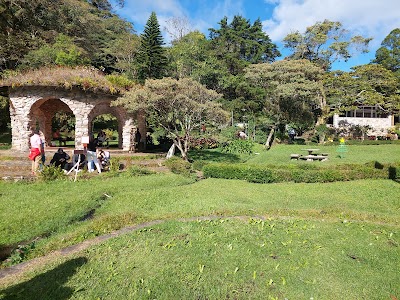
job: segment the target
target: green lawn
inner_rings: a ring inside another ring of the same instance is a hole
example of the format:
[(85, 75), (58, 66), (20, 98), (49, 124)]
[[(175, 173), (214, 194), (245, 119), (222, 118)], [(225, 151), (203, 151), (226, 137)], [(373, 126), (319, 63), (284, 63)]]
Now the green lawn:
[[(400, 299), (400, 196), (400, 184), (392, 180), (364, 180), (313, 184), (299, 183), (257, 184), (237, 180), (205, 179), (200, 181), (172, 174), (163, 174), (134, 177), (123, 176), (111, 177), (102, 174), (89, 180), (24, 183), (0, 183), (0, 247), (35, 240), (33, 249), (26, 254), (28, 259), (45, 255), (51, 252), (127, 226), (157, 220), (162, 222), (103, 242), (71, 256), (54, 258), (17, 277), (0, 278), (0, 299), (258, 299)], [(289, 160), (289, 155), (306, 147), (295, 145), (278, 145), (271, 149), (250, 157), (224, 154), (214, 151), (197, 152), (197, 159), (225, 162), (244, 162), (253, 164), (286, 164), (309, 163)], [(386, 163), (399, 161), (399, 145), (360, 146), (349, 146), (348, 156), (336, 162), (361, 163), (375, 161)], [(335, 147), (324, 146), (324, 152), (335, 151)], [(332, 164), (337, 159), (332, 156), (327, 163)]]
[[(15, 281), (4, 285), (0, 299), (27, 299), (27, 295), (40, 293), (42, 299), (172, 299), (249, 299), (311, 299), (361, 299), (384, 299), (400, 293), (398, 268), (400, 264), (399, 237), (400, 215), (399, 184), (389, 180), (369, 180), (323, 184), (254, 184), (233, 180), (210, 179), (194, 182), (190, 179), (171, 174), (129, 178), (97, 178), (89, 181), (24, 184), (0, 183), (0, 225), (2, 245), (43, 234), (49, 236), (37, 242), (30, 258), (126, 226), (152, 220), (164, 220), (164, 223), (112, 239), (75, 256), (45, 265)], [(222, 218), (212, 221), (177, 221), (201, 216)], [(79, 221), (90, 209), (95, 209), (94, 218), (86, 221)], [(243, 216), (243, 219), (230, 219), (231, 216)], [(22, 195), (29, 190), (29, 198)]]
[(238, 220), (222, 219), (211, 221), (183, 222), (171, 221), (113, 239), (80, 254), (57, 262), (33, 274), (24, 281), (0, 291), (0, 299), (29, 299), (40, 292), (40, 299), (390, 299), (400, 293), (398, 267), (400, 263), (398, 245), (393, 236), (393, 227), (364, 223), (294, 220), (284, 220), (272, 218), (264, 221), (259, 219)]
[(249, 163), (262, 164), (288, 164), (309, 163), (311, 162), (294, 160), (290, 161), (290, 154), (296, 154), (307, 155), (307, 151), (303, 149), (314, 148), (319, 149), (319, 153), (325, 153), (329, 154), (329, 160), (322, 162), (315, 161), (311, 163), (324, 165), (335, 164), (358, 163), (366, 163), (376, 161), (383, 163), (397, 162), (400, 161), (400, 144), (394, 144), (370, 145), (347, 145), (347, 151), (349, 152), (344, 153), (344, 158), (339, 158), (338, 145), (314, 145), (310, 146), (302, 145), (289, 145), (283, 144), (279, 145), (275, 145), (268, 151), (264, 150), (259, 144), (255, 149), (258, 154), (248, 160)]

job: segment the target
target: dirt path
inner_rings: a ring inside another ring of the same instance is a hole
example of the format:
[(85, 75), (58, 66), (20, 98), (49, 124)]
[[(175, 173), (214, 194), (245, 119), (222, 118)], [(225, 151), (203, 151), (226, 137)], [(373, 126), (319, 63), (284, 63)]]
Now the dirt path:
[[(71, 256), (110, 239), (142, 229), (174, 220), (182, 222), (205, 221), (223, 219), (236, 219), (245, 221), (251, 218), (266, 220), (272, 217), (267, 215), (237, 216), (222, 216), (212, 215), (210, 216), (206, 216), (186, 218), (173, 219), (155, 220), (135, 225), (125, 227), (119, 230), (91, 239), (82, 242), (78, 244), (54, 251), (43, 256), (12, 266), (0, 269), (0, 287), (12, 284), (21, 280), (22, 276), (28, 272), (33, 271), (39, 267), (49, 264), (61, 258)], [(274, 218), (287, 220), (290, 219), (302, 219), (301, 217), (281, 216), (275, 216)], [(324, 218), (324, 222), (337, 222), (337, 220)], [(363, 221), (354, 221), (357, 222), (365, 222)], [(383, 224), (379, 223), (373, 223), (376, 224)]]
[[(39, 267), (50, 263), (61, 257), (66, 257), (80, 252), (92, 246), (98, 245), (100, 243), (115, 237), (148, 227), (149, 227), (169, 221), (169, 219), (165, 220), (156, 220), (131, 226), (128, 226), (114, 232), (91, 239), (78, 244), (54, 251), (42, 257), (35, 258), (25, 262), (2, 269), (0, 269), (0, 286), (4, 286), (15, 282), (28, 271), (32, 271)], [(222, 216), (206, 216), (204, 217), (196, 217), (184, 219), (178, 219), (178, 221), (185, 222), (190, 222), (200, 220), (209, 220), (220, 219)], [(250, 217), (244, 216), (239, 216), (235, 217), (223, 217), (226, 218), (246, 219)]]

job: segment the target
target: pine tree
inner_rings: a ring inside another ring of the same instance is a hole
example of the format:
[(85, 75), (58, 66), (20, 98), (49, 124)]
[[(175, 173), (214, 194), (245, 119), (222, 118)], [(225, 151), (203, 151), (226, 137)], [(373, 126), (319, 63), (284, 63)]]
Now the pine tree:
[(400, 75), (400, 28), (395, 28), (397, 29), (392, 30), (388, 36), (386, 36), (382, 43), (380, 48), (376, 52), (374, 63), (380, 64), (387, 69), (398, 73), (396, 74)]
[(165, 75), (167, 66), (167, 60), (165, 50), (162, 46), (164, 44), (156, 15), (153, 11), (147, 22), (145, 27), (144, 32), (141, 36), (141, 44), (139, 50), (137, 62), (138, 73), (137, 71), (139, 81), (144, 82), (147, 78), (156, 79), (160, 79)]

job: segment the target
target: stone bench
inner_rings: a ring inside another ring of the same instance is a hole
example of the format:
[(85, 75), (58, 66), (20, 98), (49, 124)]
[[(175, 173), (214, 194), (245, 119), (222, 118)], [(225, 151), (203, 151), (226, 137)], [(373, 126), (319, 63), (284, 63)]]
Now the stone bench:
[(290, 157), (290, 159), (294, 159), (298, 160), (301, 156), (300, 154), (291, 154)]
[(326, 161), (328, 160), (328, 156), (322, 155), (306, 155), (308, 156), (304, 156), (300, 157), (301, 159), (309, 161), (319, 160), (320, 161)]

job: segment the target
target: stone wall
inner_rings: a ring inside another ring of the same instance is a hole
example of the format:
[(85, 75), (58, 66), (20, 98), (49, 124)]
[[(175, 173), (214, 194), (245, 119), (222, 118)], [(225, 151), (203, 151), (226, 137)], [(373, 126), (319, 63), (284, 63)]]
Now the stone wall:
[(37, 127), (43, 132), (46, 142), (49, 144), (52, 138), (52, 129), (51, 125), (54, 114), (59, 111), (69, 112), (74, 114), (76, 122), (75, 125), (75, 149), (83, 149), (81, 141), (82, 137), (91, 135), (91, 124), (95, 117), (99, 115), (108, 113), (114, 115), (118, 121), (119, 147), (124, 150), (128, 150), (132, 147), (131, 134), (136, 128), (133, 124), (139, 124), (139, 128), (146, 132), (144, 117), (135, 118), (135, 116), (126, 112), (122, 107), (111, 107), (110, 104), (117, 96), (100, 93), (87, 92), (76, 88), (72, 89), (66, 89), (51, 87), (34, 87), (19, 87), (10, 89), (10, 111), (12, 131), (12, 149), (19, 151), (29, 151), (29, 138), (31, 134), (31, 129)]
[(367, 135), (386, 135), (387, 133), (387, 129), (388, 129), (393, 126), (393, 116), (389, 115), (388, 117), (384, 118), (370, 118), (348, 117), (339, 117), (339, 115), (335, 114), (333, 118), (333, 125), (335, 128), (339, 128), (339, 123), (342, 121), (346, 122), (350, 124), (364, 126), (369, 126), (372, 128), (368, 131)]

